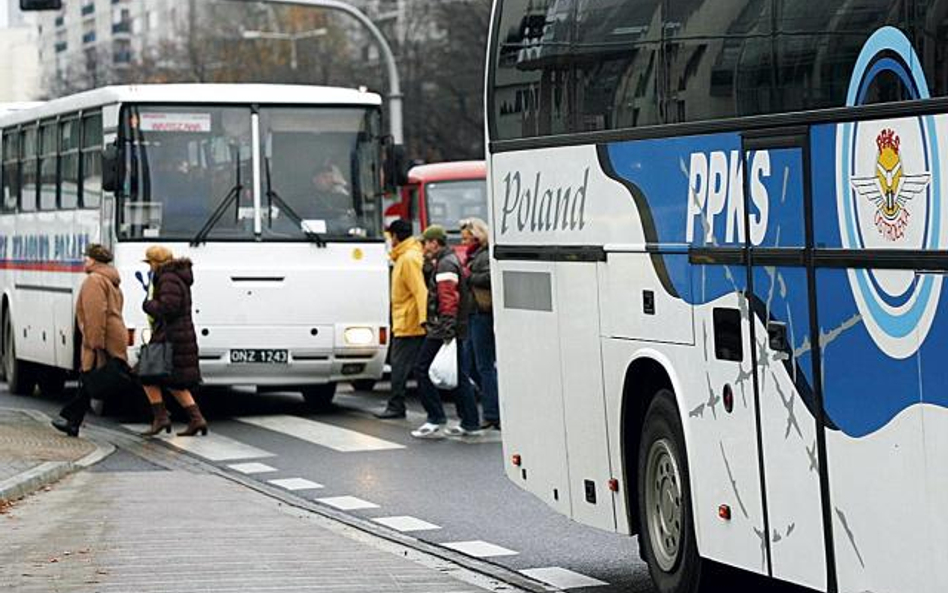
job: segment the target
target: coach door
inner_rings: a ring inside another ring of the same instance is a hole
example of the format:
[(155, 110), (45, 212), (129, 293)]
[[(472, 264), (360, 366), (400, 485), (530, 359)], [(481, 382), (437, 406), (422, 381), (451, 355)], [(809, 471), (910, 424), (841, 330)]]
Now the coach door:
[(813, 348), (814, 340), (811, 312), (812, 276), (806, 265), (808, 248), (812, 246), (812, 231), (807, 219), (811, 212), (807, 129), (743, 136), (745, 200), (745, 239), (748, 250), (748, 275), (752, 320), (750, 337), (757, 415), (762, 497), (766, 513), (761, 545), (769, 551), (769, 570), (774, 577), (825, 591), (827, 579), (820, 451), (823, 445), (819, 429), (821, 406)]

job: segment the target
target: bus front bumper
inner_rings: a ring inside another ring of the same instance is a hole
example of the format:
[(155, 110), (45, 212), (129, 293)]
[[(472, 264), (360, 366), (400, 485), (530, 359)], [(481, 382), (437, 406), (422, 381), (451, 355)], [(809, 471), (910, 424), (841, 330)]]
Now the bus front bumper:
[(362, 379), (380, 379), (383, 373), (387, 347), (374, 347), (365, 349), (354, 350), (348, 349), (344, 352), (296, 353), (290, 350), (288, 363), (232, 363), (230, 352), (200, 352), (200, 366), (204, 385), (248, 385), (273, 387), (311, 385)]

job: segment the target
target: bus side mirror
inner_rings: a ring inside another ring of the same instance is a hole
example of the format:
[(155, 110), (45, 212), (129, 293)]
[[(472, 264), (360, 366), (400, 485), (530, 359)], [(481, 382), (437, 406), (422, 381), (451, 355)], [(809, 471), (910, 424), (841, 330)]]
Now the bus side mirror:
[(119, 190), (120, 186), (120, 179), (119, 166), (120, 162), (118, 145), (114, 144), (107, 145), (102, 153), (102, 186), (104, 191), (109, 192), (115, 192)]
[(384, 169), (384, 183), (386, 192), (396, 192), (399, 187), (404, 185), (408, 182), (407, 175), (408, 170), (405, 150), (403, 145), (397, 145), (387, 141), (386, 146)]

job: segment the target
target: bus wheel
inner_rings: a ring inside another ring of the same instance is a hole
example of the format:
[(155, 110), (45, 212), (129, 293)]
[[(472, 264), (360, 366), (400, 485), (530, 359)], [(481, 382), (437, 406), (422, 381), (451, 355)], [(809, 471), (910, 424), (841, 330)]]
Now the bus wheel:
[(351, 384), (354, 389), (358, 391), (365, 391), (369, 392), (373, 391), (376, 384), (376, 380), (372, 379), (360, 379), (351, 381)]
[(16, 354), (15, 338), (9, 312), (5, 318), (3, 353), (3, 364), (9, 391), (13, 394), (20, 395), (32, 395), (36, 383), (35, 369), (29, 362), (18, 360)]
[(304, 399), (311, 408), (318, 411), (324, 411), (330, 407), (336, 391), (336, 383), (328, 383), (320, 385), (310, 385), (302, 387), (301, 391)]
[(697, 593), (700, 589), (702, 562), (698, 552), (694, 530), (688, 469), (682, 428), (674, 396), (669, 390), (663, 389), (657, 393), (650, 405), (644, 423), (638, 458), (638, 516), (640, 528), (639, 544), (653, 581), (660, 593)]
[(67, 377), (66, 372), (61, 369), (55, 368), (43, 368), (38, 371), (37, 376), (37, 381), (40, 391), (44, 395), (50, 395), (57, 396), (63, 393)]

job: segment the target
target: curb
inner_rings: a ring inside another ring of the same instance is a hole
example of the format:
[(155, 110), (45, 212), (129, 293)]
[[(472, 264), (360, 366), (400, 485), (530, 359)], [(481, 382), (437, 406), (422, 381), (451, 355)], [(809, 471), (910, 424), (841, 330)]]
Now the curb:
[[(15, 501), (46, 486), (56, 482), (70, 474), (89, 467), (111, 455), (115, 450), (114, 446), (98, 439), (82, 437), (95, 446), (95, 450), (77, 461), (69, 462), (46, 462), (9, 479), (0, 482), (0, 501)], [(40, 411), (12, 408), (4, 408), (24, 413), (40, 423), (49, 424), (50, 417)]]

